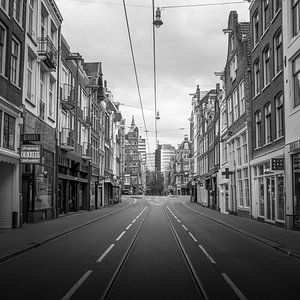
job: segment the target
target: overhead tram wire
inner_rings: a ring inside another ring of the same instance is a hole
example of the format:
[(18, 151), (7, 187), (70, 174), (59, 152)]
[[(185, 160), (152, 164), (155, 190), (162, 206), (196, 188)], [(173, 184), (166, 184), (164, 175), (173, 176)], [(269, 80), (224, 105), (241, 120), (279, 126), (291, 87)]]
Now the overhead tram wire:
[(133, 48), (130, 30), (127, 12), (125, 0), (121, 0), (123, 1), (123, 5), (126, 21), (128, 36), (130, 45), (131, 53), (133, 64), (136, 82), (138, 93), (140, 105), (142, 113), (143, 121), (145, 130), (149, 153), (151, 153), (150, 148), (149, 140), (148, 136), (148, 132), (146, 124), (143, 106), (141, 95), (139, 82), (138, 78), (136, 65)]
[(161, 9), (172, 8), (179, 8), (196, 7), (214, 6), (224, 5), (239, 4), (244, 3), (248, 3), (245, 1), (234, 1), (229, 2), (220, 2), (210, 3), (196, 4), (178, 5), (162, 6)]
[(153, 74), (154, 86), (153, 84), (154, 92), (154, 97), (155, 113), (154, 117), (155, 123), (155, 139), (156, 147), (158, 146), (157, 129), (157, 88), (156, 68), (156, 45), (155, 28), (154, 24), (155, 14), (155, 7), (154, 0), (152, 0), (152, 4), (153, 22), (152, 28), (153, 36)]

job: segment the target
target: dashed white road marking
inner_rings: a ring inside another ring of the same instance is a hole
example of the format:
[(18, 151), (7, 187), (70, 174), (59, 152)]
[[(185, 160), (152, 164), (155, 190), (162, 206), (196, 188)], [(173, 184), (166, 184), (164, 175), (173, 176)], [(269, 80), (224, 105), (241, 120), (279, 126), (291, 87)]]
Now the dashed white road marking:
[(202, 245), (198, 245), (198, 246), (208, 259), (212, 264), (216, 264), (215, 260), (212, 258), (204, 248)]
[(191, 232), (188, 233), (194, 241), (195, 242), (197, 242), (197, 240)]
[(234, 283), (229, 277), (226, 273), (221, 273), (221, 274), (225, 280), (233, 290), (239, 298), (239, 299), (243, 300), (247, 300), (247, 299), (244, 295)]
[(182, 222), (178, 219), (176, 220), (180, 223)]
[(116, 241), (119, 241), (126, 232), (127, 231), (123, 231), (117, 238)]
[(108, 249), (101, 255), (97, 261), (97, 263), (100, 263), (106, 256), (111, 250), (115, 245), (116, 244), (111, 244), (113, 245), (110, 245)]
[(88, 270), (73, 286), (62, 299), (63, 300), (67, 300), (71, 298), (72, 296), (76, 291), (83, 283), (93, 271), (92, 270)]
[(132, 225), (133, 224), (129, 224), (126, 228), (127, 231)]
[(132, 222), (133, 225), (136, 221), (136, 220), (135, 218)]
[(182, 224), (182, 226), (187, 232), (188, 230), (188, 228), (186, 226)]

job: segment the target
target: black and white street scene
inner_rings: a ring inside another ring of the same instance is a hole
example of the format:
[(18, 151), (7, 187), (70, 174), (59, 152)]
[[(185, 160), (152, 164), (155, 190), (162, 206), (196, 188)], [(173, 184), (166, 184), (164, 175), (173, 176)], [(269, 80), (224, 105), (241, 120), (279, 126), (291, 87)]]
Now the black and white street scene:
[(34, 0), (0, 0), (0, 300), (92, 300), (97, 299), (128, 300), (191, 300), (300, 299), (300, 0)]

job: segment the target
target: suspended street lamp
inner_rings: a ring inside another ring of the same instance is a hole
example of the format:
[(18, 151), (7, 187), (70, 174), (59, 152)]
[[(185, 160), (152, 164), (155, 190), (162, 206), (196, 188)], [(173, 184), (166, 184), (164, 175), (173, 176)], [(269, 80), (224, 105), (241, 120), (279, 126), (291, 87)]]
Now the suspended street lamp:
[(161, 19), (161, 11), (159, 7), (156, 10), (156, 14), (155, 18), (153, 22), (153, 25), (157, 28), (159, 28), (163, 23), (163, 21)]

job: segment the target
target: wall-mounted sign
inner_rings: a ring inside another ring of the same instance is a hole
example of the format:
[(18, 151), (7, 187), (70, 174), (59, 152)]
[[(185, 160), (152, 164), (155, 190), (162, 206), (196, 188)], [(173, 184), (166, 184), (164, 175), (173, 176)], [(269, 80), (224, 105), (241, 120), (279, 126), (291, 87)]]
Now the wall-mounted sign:
[(21, 145), (20, 154), (20, 162), (23, 163), (28, 163), (37, 164), (41, 163), (42, 153), (42, 146), (40, 145)]
[(21, 141), (26, 142), (40, 141), (41, 135), (39, 134), (22, 134), (21, 137)]
[(280, 170), (284, 170), (284, 158), (271, 158), (271, 170), (273, 171)]

